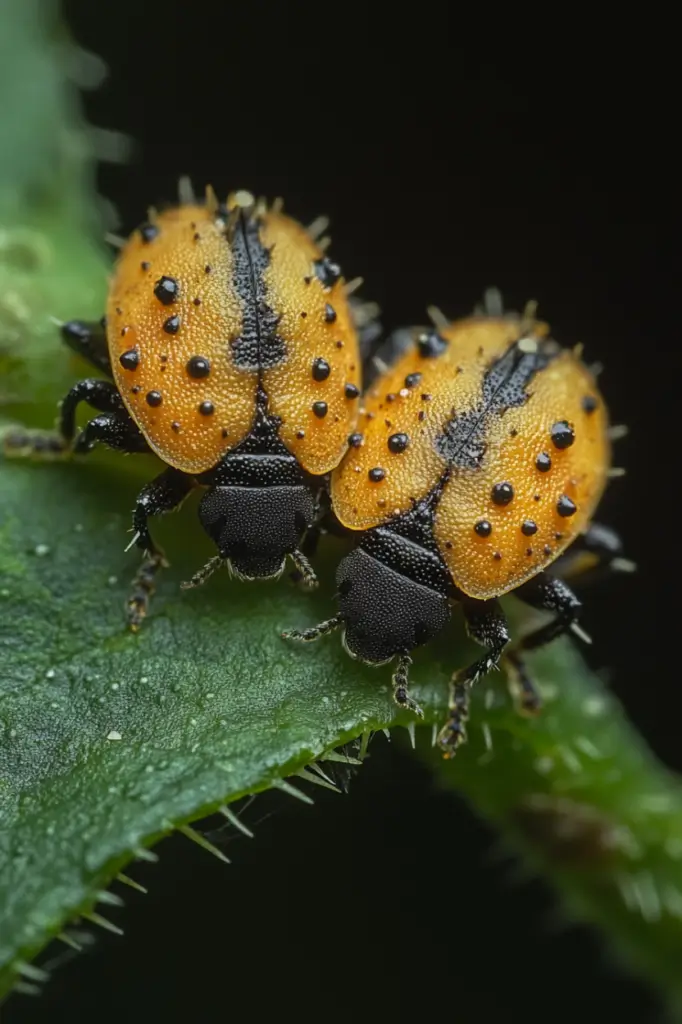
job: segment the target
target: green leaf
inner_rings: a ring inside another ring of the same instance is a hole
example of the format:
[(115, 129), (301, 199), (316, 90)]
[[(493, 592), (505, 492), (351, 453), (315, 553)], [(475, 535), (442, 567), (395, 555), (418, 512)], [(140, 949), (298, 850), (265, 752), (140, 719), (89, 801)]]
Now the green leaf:
[(128, 511), (138, 485), (134, 478), (94, 460), (76, 465), (3, 465), (0, 485), (7, 496), (0, 535), (2, 697), (0, 709), (0, 817), (7, 846), (0, 857), (0, 904), (3, 908), (0, 964), (30, 955), (72, 915), (88, 907), (137, 848), (243, 794), (268, 787), (346, 739), (395, 720), (385, 675), (356, 668), (332, 638), (313, 649), (287, 646), (278, 633), (293, 622), (314, 620), (318, 607), (332, 607), (329, 587), (315, 600), (297, 595), (290, 584), (247, 586), (218, 575), (204, 589), (182, 595), (177, 585), (206, 556), (190, 506), (164, 525), (166, 546), (175, 561), (156, 597), (153, 616), (137, 636), (126, 631), (122, 610), (134, 557), (123, 553)]
[(679, 968), (682, 949), (682, 788), (679, 777), (663, 768), (629, 722), (617, 700), (587, 669), (571, 641), (564, 639), (527, 659), (547, 705), (537, 722), (513, 717), (499, 688), (486, 681), (482, 705), (472, 719), (468, 745), (454, 762), (445, 762), (427, 747), (421, 749), (442, 784), (464, 795), (474, 809), (498, 827), (510, 848), (522, 854), (528, 870), (550, 879), (560, 896), (565, 917), (596, 925), (635, 972), (655, 982), (675, 1009), (682, 1014), (682, 981)]

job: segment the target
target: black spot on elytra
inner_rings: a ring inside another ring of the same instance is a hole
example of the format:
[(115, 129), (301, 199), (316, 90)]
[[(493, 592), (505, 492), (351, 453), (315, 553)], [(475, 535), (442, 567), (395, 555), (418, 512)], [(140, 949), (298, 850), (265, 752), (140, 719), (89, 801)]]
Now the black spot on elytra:
[(350, 383), (346, 383), (344, 389), (345, 397), (350, 400), (356, 399), (360, 396), (360, 391), (358, 387), (354, 384)]
[(161, 393), (155, 390), (147, 392), (146, 397), (147, 404), (151, 407), (157, 407), (161, 405), (163, 400)]
[(337, 314), (334, 308), (328, 302), (325, 306), (324, 318), (327, 323), (334, 323), (337, 318)]
[(514, 499), (514, 490), (511, 484), (505, 481), (494, 485), (491, 492), (491, 497), (494, 504), (501, 506), (506, 506)]
[(181, 317), (176, 314), (166, 319), (163, 325), (163, 329), (167, 334), (174, 335), (178, 333), (181, 325)]
[(578, 509), (575, 504), (567, 495), (561, 495), (557, 502), (557, 511), (559, 515), (566, 518), (574, 515)]
[(535, 464), (537, 469), (541, 472), (547, 472), (551, 469), (552, 463), (550, 455), (543, 452), (537, 456)]
[(210, 362), (206, 357), (195, 355), (190, 358), (187, 364), (187, 371), (190, 376), (195, 379), (201, 379), (207, 377), (210, 372)]
[(314, 261), (313, 265), (314, 273), (320, 281), (325, 289), (329, 289), (338, 281), (341, 276), (342, 271), (338, 264), (334, 262), (327, 257), (323, 257), (322, 259)]
[(135, 370), (139, 364), (139, 353), (134, 348), (123, 353), (119, 358), (120, 365), (127, 370)]
[(320, 419), (326, 417), (328, 410), (328, 406), (326, 402), (322, 401), (315, 401), (312, 406), (312, 410), (315, 416)]
[(149, 222), (146, 222), (140, 226), (139, 231), (142, 241), (146, 244), (150, 243), (156, 239), (160, 233), (159, 227)]
[(317, 358), (313, 361), (312, 368), (312, 376), (315, 381), (321, 382), (325, 380), (330, 376), (331, 368), (328, 362), (322, 358)]
[(349, 446), (356, 448), (361, 447), (363, 440), (363, 435), (360, 433), (354, 433), (348, 436), (348, 442)]
[(204, 400), (199, 404), (198, 409), (199, 413), (204, 416), (210, 416), (214, 413), (215, 409), (213, 402), (209, 400)]
[(474, 526), (474, 530), (477, 535), (484, 538), (489, 536), (492, 532), (492, 525), (489, 521), (484, 519), (485, 520), (479, 520)]
[(522, 523), (521, 527), (521, 531), (524, 536), (532, 536), (537, 532), (538, 528), (536, 523), (532, 520), (527, 519)]
[(401, 454), (408, 448), (410, 441), (409, 435), (401, 432), (390, 436), (387, 443), (390, 451), (395, 454)]
[(176, 279), (169, 276), (163, 275), (156, 283), (154, 287), (154, 294), (159, 301), (165, 305), (169, 305), (177, 301), (179, 294), (179, 285)]
[(563, 420), (554, 423), (551, 428), (550, 434), (553, 445), (559, 450), (564, 450), (570, 447), (574, 443), (575, 437), (574, 431), (567, 421)]
[(373, 467), (368, 472), (368, 477), (371, 482), (376, 483), (383, 481), (385, 477), (385, 470), (380, 467)]

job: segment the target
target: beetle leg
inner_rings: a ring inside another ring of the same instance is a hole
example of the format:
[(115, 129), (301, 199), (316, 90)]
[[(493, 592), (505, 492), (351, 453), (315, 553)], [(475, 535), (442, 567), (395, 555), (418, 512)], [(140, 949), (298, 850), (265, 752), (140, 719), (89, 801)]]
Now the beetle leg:
[(63, 340), (69, 348), (89, 362), (97, 369), (104, 372), (110, 377), (112, 373), (106, 335), (106, 329), (103, 321), (86, 321), (72, 320), (60, 325), (61, 335)]
[(472, 685), (498, 665), (501, 656), (510, 639), (506, 616), (497, 598), (485, 601), (467, 600), (463, 603), (466, 628), (469, 636), (488, 650), (482, 658), (456, 673), (454, 678), (468, 685)]
[(577, 619), (582, 604), (565, 582), (541, 572), (514, 593), (527, 604), (540, 610), (557, 612), (555, 618), (545, 625), (523, 637), (504, 658), (508, 674), (508, 685), (519, 712), (524, 715), (535, 716), (542, 708), (542, 698), (526, 666), (521, 651), (538, 649), (572, 628), (580, 635)]
[(330, 619), (324, 621), (313, 627), (301, 630), (295, 629), (282, 632), (281, 636), (285, 639), (292, 639), (304, 642), (311, 642), (339, 628), (343, 625), (343, 619), (339, 616), (335, 616)]
[(149, 452), (149, 447), (144, 437), (127, 413), (123, 411), (117, 412), (104, 412), (89, 421), (73, 443), (72, 449), (75, 454), (86, 454), (92, 451), (99, 442), (113, 449), (132, 454)]
[(219, 568), (227, 561), (220, 555), (216, 555), (208, 560), (206, 564), (194, 573), (190, 580), (182, 582), (180, 585), (181, 589), (193, 589), (203, 585), (213, 574)]
[(163, 552), (152, 540), (148, 526), (149, 517), (174, 511), (180, 506), (194, 486), (193, 478), (173, 468), (168, 468), (144, 487), (138, 496), (133, 515), (134, 544), (145, 550), (145, 555), (133, 582), (132, 592), (126, 606), (129, 627), (134, 631), (138, 630), (148, 611), (150, 601), (155, 589), (156, 577), (159, 571), (167, 565)]
[(632, 572), (637, 567), (622, 555), (623, 546), (620, 538), (611, 528), (599, 523), (592, 523), (582, 536), (576, 540), (567, 554), (556, 561), (554, 567), (561, 578), (555, 578), (542, 574), (526, 583), (514, 593), (532, 607), (559, 613), (553, 621), (522, 639), (514, 651), (509, 653), (505, 659), (510, 670), (509, 677), (510, 688), (521, 713), (532, 715), (541, 710), (542, 700), (525, 665), (520, 651), (539, 648), (570, 628), (585, 639), (577, 624), (577, 617), (581, 606), (577, 597), (564, 581), (569, 580), (580, 585), (589, 585), (614, 572)]
[(67, 444), (71, 442), (75, 434), (76, 426), (75, 420), (77, 407), (82, 402), (86, 402), (93, 408), (100, 412), (122, 412), (127, 417), (121, 396), (113, 383), (97, 378), (89, 378), (80, 381), (71, 388), (61, 403), (59, 425), (59, 433)]
[(1, 436), (2, 450), (6, 458), (30, 458), (41, 461), (46, 461), (56, 459), (63, 459), (69, 450), (61, 436), (53, 431), (30, 430), (19, 427), (13, 427), (3, 431)]
[(521, 656), (515, 651), (511, 651), (504, 656), (505, 667), (507, 670), (508, 686), (518, 712), (523, 715), (531, 717), (536, 715), (542, 710), (543, 700)]
[(438, 741), (446, 756), (453, 756), (457, 747), (466, 739), (465, 721), (468, 716), (469, 696), (470, 689), (477, 680), (497, 666), (510, 637), (505, 613), (496, 599), (481, 601), (469, 599), (463, 602), (463, 607), (467, 631), (470, 637), (488, 649), (484, 656), (464, 669), (454, 673), (450, 685), (450, 717), (439, 733)]
[[(129, 452), (147, 452), (149, 448), (141, 433), (130, 417), (114, 384), (98, 378), (89, 378), (79, 382), (72, 387), (61, 403), (59, 423), (57, 432), (11, 429), (3, 436), (3, 449), (8, 456), (22, 457), (52, 458), (72, 452), (82, 454), (91, 451), (99, 441), (113, 448)], [(76, 409), (83, 400), (104, 415), (90, 421), (74, 443)]]
[(580, 585), (589, 585), (608, 575), (617, 572), (633, 572), (636, 568), (635, 564), (623, 556), (623, 544), (617, 533), (608, 526), (595, 522), (574, 542), (569, 550), (554, 563), (554, 570), (561, 579), (574, 581)]
[(168, 564), (163, 554), (159, 550), (145, 555), (137, 572), (134, 577), (130, 595), (126, 603), (126, 615), (128, 625), (132, 632), (137, 632), (148, 612), (151, 600), (156, 588), (156, 576), (161, 569), (167, 567)]
[(521, 586), (515, 591), (515, 595), (530, 606), (539, 610), (556, 612), (555, 618), (545, 625), (523, 637), (517, 646), (518, 650), (530, 650), (539, 648), (571, 629), (576, 629), (578, 616), (582, 606), (579, 600), (567, 584), (557, 578), (541, 572)]
[(439, 731), (438, 742), (445, 758), (452, 758), (460, 745), (465, 742), (467, 737), (466, 728), (466, 722), (469, 716), (470, 690), (470, 685), (457, 680), (456, 673), (451, 682), (449, 704), (450, 716), (444, 727)]
[(397, 666), (392, 678), (393, 686), (393, 698), (396, 704), (402, 709), (410, 710), (420, 717), (423, 717), (423, 711), (419, 705), (410, 697), (408, 688), (409, 676), (409, 668), (412, 664), (412, 660), (410, 656), (406, 654), (401, 654), (398, 659)]
[[(319, 584), (317, 576), (311, 564), (303, 550), (296, 550), (290, 553), (295, 566), (295, 571), (290, 574), (292, 579), (305, 589), (310, 590), (317, 588)], [(310, 541), (313, 551), (316, 548), (319, 537), (319, 531), (315, 531), (314, 539)], [(305, 539), (307, 541), (311, 531), (309, 531)]]

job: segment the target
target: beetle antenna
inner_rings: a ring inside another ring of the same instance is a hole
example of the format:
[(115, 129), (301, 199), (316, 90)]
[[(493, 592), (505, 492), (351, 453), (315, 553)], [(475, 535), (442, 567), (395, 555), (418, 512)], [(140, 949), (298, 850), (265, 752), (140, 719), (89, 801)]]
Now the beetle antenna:
[(219, 554), (211, 558), (204, 566), (193, 575), (189, 581), (185, 581), (180, 584), (181, 589), (191, 589), (202, 585), (225, 561)]
[(304, 642), (311, 642), (339, 628), (343, 625), (343, 620), (341, 616), (337, 615), (316, 625), (316, 626), (301, 630), (295, 629), (285, 631), (281, 633), (282, 638), (297, 640)]
[(296, 567), (302, 585), (307, 589), (315, 589), (319, 584), (316, 574), (310, 562), (303, 552), (297, 549), (291, 553), (291, 557)]

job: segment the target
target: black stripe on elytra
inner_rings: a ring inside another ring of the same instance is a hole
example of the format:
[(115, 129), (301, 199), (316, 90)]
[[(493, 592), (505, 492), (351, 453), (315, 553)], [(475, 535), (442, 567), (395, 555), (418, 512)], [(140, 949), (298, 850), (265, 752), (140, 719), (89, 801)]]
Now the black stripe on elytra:
[(267, 303), (264, 274), (270, 263), (270, 253), (259, 237), (259, 219), (242, 210), (233, 235), (232, 248), (234, 261), (233, 276), (233, 285), (241, 301), (242, 323), (240, 335), (231, 342), (234, 364), (239, 370), (252, 371), (269, 369), (281, 364), (286, 358), (286, 345), (277, 331), (279, 317)]
[(435, 539), (434, 534), (435, 512), (450, 474), (449, 468), (427, 495), (413, 503), (413, 507), (363, 534), (360, 546), (368, 553), (392, 569), (423, 585), (445, 594), (451, 589), (451, 578)]
[(261, 385), (257, 389), (255, 418), (249, 434), (236, 446), (225, 454), (216, 467), (197, 477), (199, 483), (210, 486), (263, 487), (268, 486), (299, 485), (303, 482), (303, 472), (295, 457), (287, 449), (279, 437), (280, 418), (269, 414), (267, 410), (267, 397)]
[(491, 364), (483, 377), (480, 400), (475, 408), (459, 415), (453, 409), (453, 417), (445, 426), (442, 433), (435, 438), (434, 446), (439, 455), (445, 459), (450, 466), (467, 469), (474, 469), (480, 466), (486, 450), (489, 421), (492, 417), (501, 415), (509, 408), (522, 406), (529, 398), (527, 388), (534, 376), (545, 368), (560, 351), (554, 342), (538, 340), (536, 351), (525, 351), (521, 346), (526, 339), (520, 339)]

